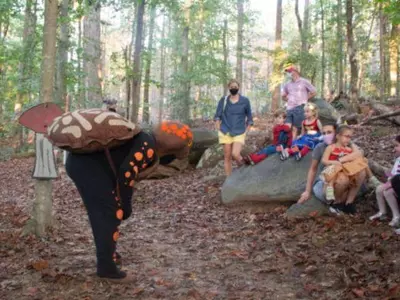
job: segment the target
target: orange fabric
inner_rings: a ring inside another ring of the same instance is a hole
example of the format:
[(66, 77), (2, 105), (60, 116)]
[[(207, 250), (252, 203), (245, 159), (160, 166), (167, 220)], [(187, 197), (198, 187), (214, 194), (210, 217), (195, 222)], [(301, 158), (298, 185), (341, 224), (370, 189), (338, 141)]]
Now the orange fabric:
[(140, 152), (136, 152), (134, 155), (134, 156), (137, 161), (141, 161), (143, 158), (143, 154)]
[(115, 243), (118, 239), (119, 237), (119, 233), (117, 230), (115, 233), (114, 231), (113, 238), (113, 239)]
[(118, 209), (116, 213), (116, 215), (117, 219), (122, 220), (123, 218), (123, 210), (122, 209)]

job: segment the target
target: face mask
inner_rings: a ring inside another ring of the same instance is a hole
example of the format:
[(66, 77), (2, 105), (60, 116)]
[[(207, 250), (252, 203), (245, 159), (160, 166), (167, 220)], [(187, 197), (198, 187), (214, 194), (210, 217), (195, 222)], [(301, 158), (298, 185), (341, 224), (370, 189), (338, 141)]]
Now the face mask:
[(293, 76), (292, 78), (292, 73), (286, 73), (286, 79), (288, 80), (292, 80)]
[(335, 135), (333, 133), (331, 134), (323, 135), (323, 141), (328, 145), (332, 144), (332, 143), (334, 139)]
[(231, 94), (232, 95), (236, 95), (237, 94), (239, 90), (237, 89), (231, 89), (229, 90)]

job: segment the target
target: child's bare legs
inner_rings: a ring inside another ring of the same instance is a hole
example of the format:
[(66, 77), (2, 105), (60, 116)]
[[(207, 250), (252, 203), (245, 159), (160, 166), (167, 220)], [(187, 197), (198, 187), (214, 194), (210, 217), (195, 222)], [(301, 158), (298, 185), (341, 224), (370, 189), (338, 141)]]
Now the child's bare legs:
[(370, 220), (373, 220), (381, 217), (386, 215), (387, 214), (387, 210), (385, 201), (384, 192), (385, 188), (383, 183), (376, 188), (375, 194), (376, 192), (376, 197), (379, 210), (380, 211), (376, 214), (370, 217)]
[(390, 188), (383, 191), (383, 195), (388, 204), (391, 209), (393, 217), (389, 225), (395, 227), (399, 225), (400, 223), (400, 214), (398, 205), (396, 195), (393, 189), (391, 188)]
[(362, 171), (358, 174), (357, 174), (355, 182), (355, 186), (351, 187), (347, 196), (346, 205), (351, 204), (353, 203), (356, 197), (358, 192), (365, 180), (367, 175), (365, 171)]
[(224, 168), (226, 176), (230, 176), (232, 172), (232, 144), (225, 144), (223, 145), (224, 155)]
[(335, 180), (334, 187), (335, 203), (343, 203), (346, 201), (348, 193), (350, 182), (348, 176), (341, 172), (339, 172)]

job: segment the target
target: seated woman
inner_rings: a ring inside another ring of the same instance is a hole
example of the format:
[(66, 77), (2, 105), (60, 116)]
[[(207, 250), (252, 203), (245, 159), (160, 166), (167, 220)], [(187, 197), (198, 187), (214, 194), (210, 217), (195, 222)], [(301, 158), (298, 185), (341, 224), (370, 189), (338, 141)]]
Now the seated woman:
[[(333, 185), (337, 175), (342, 173), (349, 178), (350, 184), (358, 186), (357, 190), (361, 187), (361, 183), (357, 182), (356, 178), (359, 173), (364, 172), (367, 176), (368, 172), (368, 165), (364, 158), (361, 157), (346, 161), (347, 165), (345, 166), (342, 159), (350, 154), (354, 151), (354, 147), (351, 143), (351, 139), (353, 132), (352, 128), (347, 125), (342, 125), (337, 129), (336, 142), (326, 148), (322, 160), (322, 162), (326, 167), (321, 174), (321, 178), (324, 180), (326, 193), (326, 198), (328, 202), (333, 203), (331, 202), (341, 203), (343, 199), (337, 200), (335, 198)], [(345, 201), (345, 205), (352, 205), (356, 197), (356, 193), (349, 193)], [(358, 170), (350, 170), (350, 168), (358, 168)], [(356, 165), (351, 165), (352, 162), (356, 162)]]
[[(337, 127), (336, 123), (328, 123), (323, 124), (322, 131), (323, 142), (316, 147), (312, 153), (312, 161), (308, 172), (307, 179), (306, 188), (297, 202), (301, 204), (305, 202), (311, 198), (311, 194), (313, 193), (317, 199), (327, 204), (330, 202), (326, 200), (324, 188), (324, 182), (316, 175), (325, 167), (321, 163), (324, 152), (327, 147), (332, 144), (335, 138)], [(349, 178), (342, 173), (339, 173), (334, 182), (334, 195), (337, 202), (345, 203), (348, 197), (355, 197), (360, 189), (361, 186), (365, 181), (367, 174), (366, 172), (361, 172), (355, 176), (355, 184), (350, 186)], [(352, 143), (351, 145), (353, 152), (339, 159), (343, 163), (354, 160), (358, 158), (362, 158), (363, 154), (356, 145)], [(334, 204), (330, 206), (330, 211), (337, 214), (342, 211), (348, 213), (355, 213), (355, 208), (353, 204), (347, 205), (342, 204), (338, 205)]]

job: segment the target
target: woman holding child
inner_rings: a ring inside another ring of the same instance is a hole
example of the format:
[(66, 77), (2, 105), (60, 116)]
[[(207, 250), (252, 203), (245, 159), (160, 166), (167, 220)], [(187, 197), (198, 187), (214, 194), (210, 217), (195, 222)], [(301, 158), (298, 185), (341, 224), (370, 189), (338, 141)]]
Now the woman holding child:
[(323, 142), (316, 147), (312, 153), (312, 162), (308, 173), (307, 180), (306, 189), (299, 199), (298, 203), (303, 203), (311, 197), (311, 191), (320, 200), (329, 205), (332, 212), (338, 212), (342, 211), (350, 213), (355, 213), (354, 200), (361, 186), (367, 177), (367, 169), (362, 170), (350, 178), (343, 172), (338, 172), (329, 184), (333, 186), (333, 191), (334, 197), (326, 197), (325, 193), (329, 182), (324, 182), (324, 178), (317, 177), (317, 174), (325, 168), (325, 165), (321, 163), (324, 155), (329, 158), (333, 148), (326, 149), (331, 145), (337, 143), (337, 139), (342, 141), (346, 146), (351, 148), (351, 152), (346, 155), (339, 155), (335, 164), (340, 165), (360, 159), (363, 159), (363, 154), (355, 144), (351, 143), (351, 138), (352, 132), (350, 127), (346, 125), (342, 125), (337, 129), (336, 124), (323, 124), (322, 130)]
[(250, 128), (253, 123), (251, 108), (249, 99), (239, 94), (240, 85), (238, 81), (232, 78), (228, 84), (230, 95), (221, 98), (218, 104), (215, 116), (216, 126), (218, 131), (219, 143), (223, 145), (224, 153), (224, 166), (226, 175), (229, 176), (232, 171), (232, 157), (240, 166), (244, 161), (241, 155), (241, 151), (245, 143), (246, 133)]

